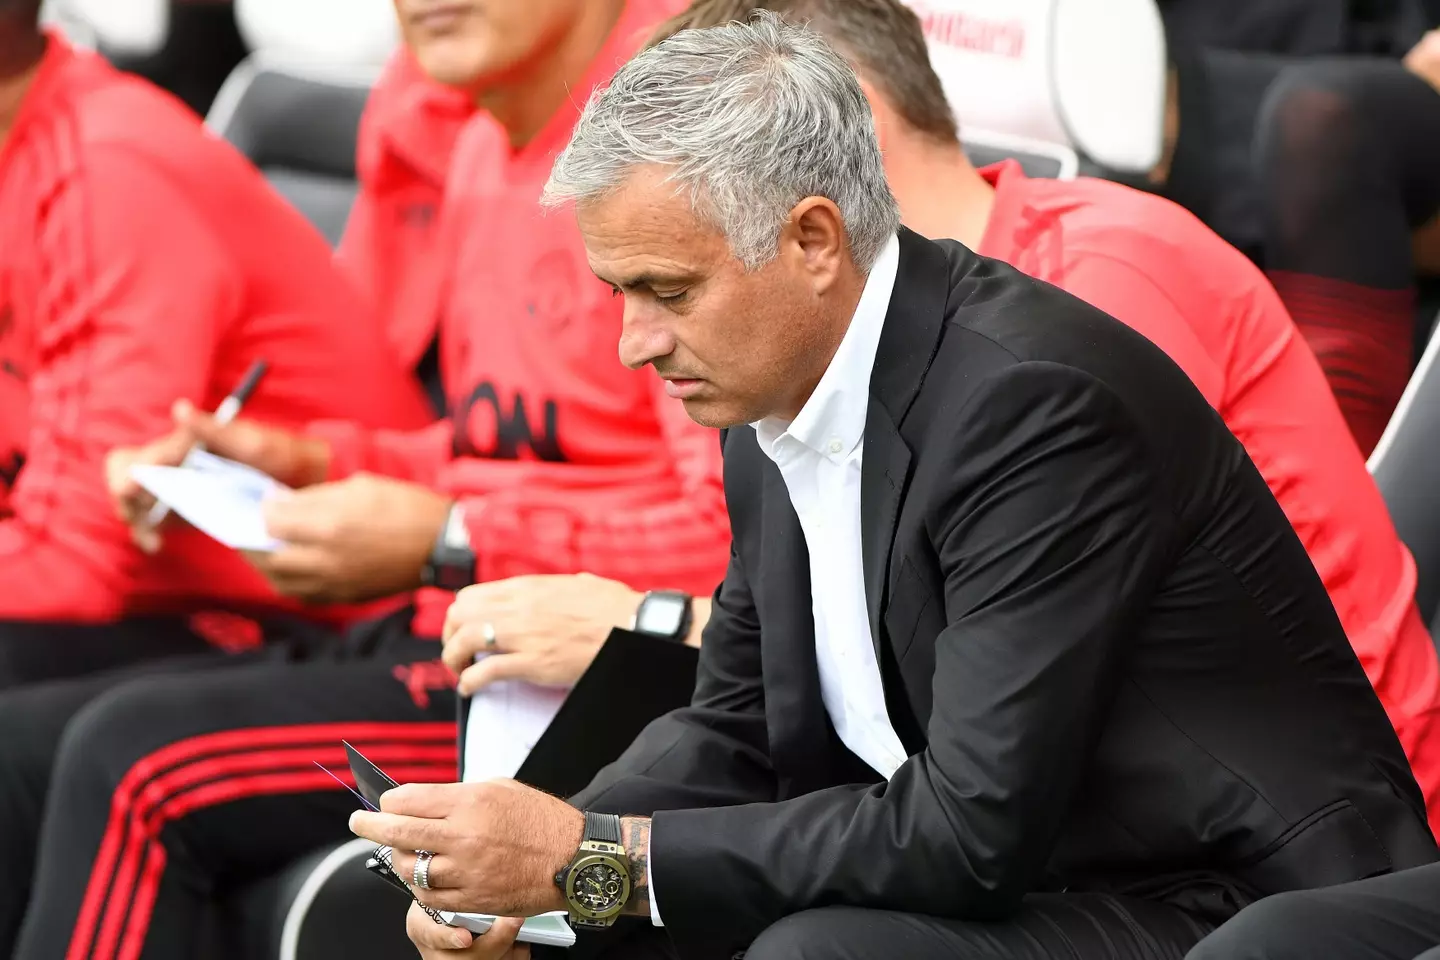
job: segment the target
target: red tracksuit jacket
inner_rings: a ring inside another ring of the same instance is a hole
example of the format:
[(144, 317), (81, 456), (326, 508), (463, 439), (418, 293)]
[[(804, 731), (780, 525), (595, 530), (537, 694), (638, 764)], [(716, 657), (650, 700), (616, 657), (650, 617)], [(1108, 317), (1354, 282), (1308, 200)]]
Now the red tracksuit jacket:
[(443, 260), (437, 248), (439, 213), (456, 140), (475, 108), (463, 94), (429, 80), (404, 47), (390, 61), (369, 98), (361, 122), (357, 147), (358, 194), (337, 254), (339, 262), (370, 297), (385, 321), (388, 336), (407, 369), (416, 366), (435, 336), (439, 313), (438, 296)]
[[(455, 148), (436, 239), (441, 259), (438, 294), (442, 369), (452, 415), (421, 432), (370, 431), (348, 423), (316, 424), (312, 429), (332, 442), (334, 477), (364, 470), (427, 484), (465, 502), (482, 581), (522, 574), (588, 572), (614, 578), (640, 589), (668, 587), (708, 594), (721, 580), (728, 557), (729, 535), (717, 434), (691, 422), (652, 371), (627, 371), (617, 359), (622, 303), (591, 273), (573, 215), (541, 211), (537, 200), (555, 157), (566, 142), (591, 89), (604, 82), (679, 0), (631, 0), (607, 43), (566, 105), (531, 143), (516, 152), (494, 119), (479, 113), (468, 122)], [(450, 596), (421, 590), (414, 630), (421, 635), (438, 634)]]
[[(133, 547), (107, 496), (102, 463), (110, 448), (145, 443), (170, 429), (169, 407), (180, 396), (213, 409), (258, 357), (270, 362), (270, 371), (245, 411), (249, 417), (298, 426), (319, 417), (343, 416), (395, 429), (426, 422), (426, 408), (418, 390), (387, 349), (373, 312), (332, 264), (326, 243), (236, 151), (210, 135), (177, 100), (54, 37), (13, 129), (0, 148), (0, 619), (104, 622), (135, 612), (225, 608), (254, 613), (288, 608), (239, 555), (191, 530), (175, 531), (160, 557), (147, 558)], [(340, 610), (312, 613), (340, 619)]]
[(1350, 641), (1386, 709), (1427, 798), (1432, 825), (1440, 830), (1440, 667), (1430, 636), (1415, 607), (1416, 570), (1412, 556), (1401, 542), (1319, 366), (1275, 292), (1255, 266), (1177, 205), (1116, 184), (1084, 177), (1070, 182), (1029, 179), (1011, 162), (982, 171), (996, 187), (995, 204), (979, 253), (1006, 261), (1105, 310), (1159, 345), (1190, 377), (1247, 450), (1303, 542), (1326, 587)]

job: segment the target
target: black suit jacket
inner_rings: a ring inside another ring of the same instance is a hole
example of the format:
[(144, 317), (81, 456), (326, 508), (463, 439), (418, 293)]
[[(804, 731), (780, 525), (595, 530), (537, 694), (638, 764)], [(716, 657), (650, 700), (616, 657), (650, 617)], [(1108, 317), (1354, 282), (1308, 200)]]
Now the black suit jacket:
[(781, 476), (746, 426), (727, 431), (725, 479), (735, 544), (704, 640), (693, 705), (658, 720), (575, 801), (592, 809), (655, 814), (651, 850), (655, 891), (664, 922), (682, 955), (729, 955), (785, 914), (834, 903), (964, 918), (1004, 918), (1033, 890), (1119, 890), (1225, 916), (1262, 894), (1355, 879), (1437, 859), (1420, 792), (1397, 740), (1301, 544), (1247, 454), (1180, 369), (1140, 335), (1069, 295), (951, 243), (938, 244), (903, 233), (899, 273), (872, 374), (862, 467), (862, 550), (868, 608), (891, 720), (911, 756), (887, 785), (840, 743), (821, 704), (805, 541)]

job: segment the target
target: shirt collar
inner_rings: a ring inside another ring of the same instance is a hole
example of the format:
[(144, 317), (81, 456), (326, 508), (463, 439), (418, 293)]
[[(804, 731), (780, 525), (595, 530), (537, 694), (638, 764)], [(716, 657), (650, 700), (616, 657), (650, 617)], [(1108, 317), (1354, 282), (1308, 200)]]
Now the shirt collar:
[(891, 237), (870, 271), (854, 314), (830, 364), (796, 418), (789, 423), (774, 417), (752, 423), (763, 450), (774, 459), (774, 450), (780, 439), (788, 435), (811, 450), (837, 463), (843, 463), (863, 440), (869, 400), (869, 383), (898, 271), (900, 247), (898, 237)]

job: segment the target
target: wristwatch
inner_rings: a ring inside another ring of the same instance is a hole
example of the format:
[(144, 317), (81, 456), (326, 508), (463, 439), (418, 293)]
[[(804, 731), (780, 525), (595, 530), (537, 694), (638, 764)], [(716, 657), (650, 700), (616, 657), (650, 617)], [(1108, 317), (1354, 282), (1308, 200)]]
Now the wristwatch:
[(466, 525), (464, 508), (457, 502), (451, 506), (445, 522), (422, 572), (422, 583), (426, 586), (452, 591), (457, 591), (475, 582), (476, 560)]
[(629, 861), (622, 844), (620, 817), (586, 811), (582, 841), (573, 860), (558, 872), (554, 879), (566, 898), (571, 923), (576, 926), (592, 928), (608, 928), (615, 922), (630, 897), (632, 886)]
[(636, 632), (681, 642), (687, 638), (693, 621), (693, 601), (691, 595), (678, 591), (651, 591), (644, 596), (637, 610), (631, 629)]

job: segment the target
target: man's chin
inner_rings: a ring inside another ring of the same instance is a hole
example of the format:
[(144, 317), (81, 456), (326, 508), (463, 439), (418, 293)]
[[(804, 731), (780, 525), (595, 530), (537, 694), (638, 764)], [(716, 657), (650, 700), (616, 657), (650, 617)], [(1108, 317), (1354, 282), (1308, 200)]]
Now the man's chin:
[(742, 413), (732, 406), (721, 401), (697, 398), (681, 400), (687, 414), (692, 420), (701, 426), (718, 429), (723, 429), (741, 425), (750, 422)]

